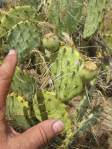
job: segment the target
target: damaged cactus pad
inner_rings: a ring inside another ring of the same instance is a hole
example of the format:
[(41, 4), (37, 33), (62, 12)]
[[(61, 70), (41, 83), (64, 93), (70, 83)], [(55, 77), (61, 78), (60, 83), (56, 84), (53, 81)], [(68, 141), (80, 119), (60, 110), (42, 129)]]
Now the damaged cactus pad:
[[(7, 100), (6, 115), (7, 118), (11, 124), (14, 128), (18, 128), (24, 130), (25, 130), (31, 127), (31, 126), (27, 118), (27, 117), (30, 117), (30, 118), (28, 119), (32, 119), (32, 116), (31, 118), (29, 112), (29, 111), (28, 103), (23, 97), (18, 95), (15, 93), (10, 93), (12, 94), (8, 95)], [(25, 116), (25, 108), (28, 112), (28, 114), (27, 112)]]

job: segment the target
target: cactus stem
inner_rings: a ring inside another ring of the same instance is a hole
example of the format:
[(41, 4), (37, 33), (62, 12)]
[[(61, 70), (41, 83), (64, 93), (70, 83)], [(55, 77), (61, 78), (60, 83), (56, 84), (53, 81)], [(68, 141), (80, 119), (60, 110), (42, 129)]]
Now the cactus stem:
[(86, 113), (87, 109), (90, 104), (90, 100), (91, 100), (89, 95), (88, 94), (87, 88), (85, 86), (86, 94), (87, 95), (85, 95), (80, 103), (80, 104), (77, 110), (77, 114), (76, 118), (77, 122), (80, 122), (83, 118), (84, 114)]
[(48, 118), (48, 116), (46, 108), (45, 101), (42, 91), (38, 86), (37, 88), (36, 94), (37, 96), (38, 106), (40, 113), (42, 121), (43, 120), (47, 120)]

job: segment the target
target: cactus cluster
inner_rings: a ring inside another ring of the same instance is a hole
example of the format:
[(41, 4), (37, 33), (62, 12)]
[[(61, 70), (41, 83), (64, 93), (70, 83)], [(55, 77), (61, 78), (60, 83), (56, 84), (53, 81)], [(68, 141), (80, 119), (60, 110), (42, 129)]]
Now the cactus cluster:
[[(12, 82), (11, 89), (13, 92), (8, 96), (7, 103), (7, 119), (11, 122), (12, 126), (25, 130), (46, 118), (53, 118), (60, 119), (64, 122), (65, 126), (65, 131), (66, 137), (65, 141), (64, 141), (66, 145), (70, 142), (69, 141), (74, 134), (72, 131), (73, 127), (72, 122), (73, 124), (72, 118), (71, 120), (67, 111), (67, 106), (63, 103), (61, 102), (65, 102), (71, 99), (78, 94), (83, 90), (84, 90), (84, 86), (83, 81), (79, 75), (78, 71), (80, 67), (81, 62), (80, 55), (78, 51), (70, 51), (70, 46), (65, 60), (70, 60), (70, 54), (74, 52), (75, 58), (70, 64), (68, 69), (71, 74), (74, 69), (74, 75), (70, 76), (68, 80), (68, 77), (63, 78), (59, 78), (60, 82), (56, 83), (54, 82), (56, 90), (57, 91), (52, 92), (44, 91), (39, 91), (39, 89), (37, 86), (35, 78), (31, 76), (26, 72), (24, 72), (19, 68), (16, 69), (15, 75)], [(87, 124), (89, 119), (87, 119), (87, 121), (84, 121), (84, 126), (81, 120), (81, 124), (78, 123), (80, 127), (79, 128), (77, 132), (83, 132), (85, 128), (85, 130), (90, 128), (92, 124), (90, 125), (86, 128), (86, 122)], [(58, 71), (58, 72), (62, 70), (62, 67), (60, 68), (58, 67), (62, 65), (57, 63), (57, 69), (51, 70), (51, 71), (53, 75)], [(93, 118), (91, 118), (90, 122), (93, 121), (93, 125), (96, 121), (93, 114)], [(65, 84), (67, 80), (72, 82), (66, 84), (68, 88), (68, 89), (65, 88)], [(63, 65), (64, 69), (67, 67), (65, 61), (64, 62), (65, 66)], [(70, 93), (66, 91), (72, 90), (72, 88), (74, 90)], [(79, 65), (76, 65), (75, 61), (79, 62), (79, 64), (77, 63)], [(63, 72), (66, 77), (66, 72), (67, 71)], [(60, 87), (58, 86), (61, 86), (62, 93), (60, 90)], [(79, 108), (79, 114), (81, 110)], [(81, 83), (81, 88), (80, 85), (80, 81)], [(64, 79), (64, 81), (61, 80)], [(75, 87), (78, 86), (78, 88)], [(86, 108), (83, 109), (86, 110)]]
[[(19, 95), (15, 92), (11, 92), (13, 93), (9, 94), (7, 101), (7, 116), (8, 120), (15, 126), (24, 129), (24, 130), (27, 129), (32, 126), (32, 124), (31, 122), (35, 119), (33, 118), (37, 119), (38, 123), (40, 121), (42, 121), (41, 116), (41, 114), (38, 107), (43, 105), (39, 105), (38, 100), (36, 94), (32, 100), (33, 104), (33, 108), (34, 112), (35, 115), (31, 115), (30, 107), (30, 103), (27, 101), (31, 99), (29, 99)], [(56, 97), (54, 92), (43, 92), (43, 95), (45, 99), (46, 108), (48, 115), (49, 118), (54, 118), (63, 120), (63, 121), (65, 124), (65, 131), (69, 136), (71, 133), (72, 127), (71, 123), (72, 124), (68, 114), (66, 110), (66, 106), (59, 101)], [(56, 106), (57, 108), (57, 109), (55, 108)], [(35, 122), (34, 124), (36, 124)]]
[[(40, 93), (35, 91), (36, 85), (33, 78), (28, 75), (28, 73), (24, 72), (23, 72), (18, 68), (17, 68), (12, 84), (11, 89), (13, 92), (8, 95), (7, 100), (6, 114), (7, 118), (11, 124), (14, 128), (19, 129), (25, 130), (29, 128), (34, 125), (43, 120), (43, 115), (48, 115), (48, 118), (53, 118), (60, 119), (65, 123), (65, 127), (64, 136), (66, 133), (67, 139), (65, 142), (66, 145), (68, 139), (73, 135), (72, 130), (72, 122), (69, 117), (69, 115), (66, 109), (66, 105), (64, 104), (56, 97), (55, 92), (52, 92), (44, 91)], [(42, 101), (43, 97), (45, 99)], [(41, 101), (38, 100), (40, 99)], [(46, 107), (43, 106), (45, 105)], [(42, 108), (42, 112), (41, 110)]]
[[(75, 46), (71, 38), (71, 34), (77, 27), (79, 20), (81, 19), (83, 0), (70, 1), (68, 0), (43, 0), (37, 1), (33, 0), (32, 2), (25, 0), (24, 3), (29, 5), (17, 6), (8, 10), (4, 11), (0, 18), (0, 41), (3, 41), (2, 48), (5, 47), (4, 51), (7, 52), (11, 48), (16, 48), (19, 54), (19, 67), (17, 67), (12, 83), (11, 87), (11, 91), (8, 97), (7, 102), (6, 114), (7, 118), (11, 123), (14, 127), (18, 128), (25, 130), (43, 120), (49, 118), (53, 118), (60, 119), (65, 123), (65, 128), (64, 135), (66, 136), (64, 149), (66, 147), (75, 132), (72, 130), (77, 118), (77, 115), (72, 121), (67, 110), (67, 105), (70, 100), (77, 95), (81, 95), (85, 94), (85, 86), (89, 84), (91, 80), (93, 80), (97, 73), (97, 68), (96, 64), (89, 60), (85, 60), (83, 56)], [(44, 59), (44, 62), (47, 67), (49, 73), (50, 79), (53, 85), (52, 87), (48, 85), (46, 88), (42, 88), (42, 84), (39, 83), (41, 82), (39, 79), (42, 74), (44, 78), (47, 72), (42, 73), (42, 64), (36, 64), (35, 62), (42, 62), (41, 56), (37, 56), (38, 50)], [(96, 120), (94, 117), (98, 115), (93, 113), (88, 119), (84, 121), (78, 122), (79, 128), (78, 130), (82, 132), (88, 128), (95, 124)], [(21, 69), (21, 65), (31, 58), (29, 69), (36, 71), (33, 76), (30, 70), (28, 74), (26, 68)], [(88, 106), (84, 109), (79, 105), (78, 113), (84, 110), (84, 114), (86, 113)], [(83, 105), (85, 105), (85, 98), (83, 101)], [(47, 56), (47, 53), (50, 53), (50, 56)], [(36, 4), (36, 7), (33, 5)]]

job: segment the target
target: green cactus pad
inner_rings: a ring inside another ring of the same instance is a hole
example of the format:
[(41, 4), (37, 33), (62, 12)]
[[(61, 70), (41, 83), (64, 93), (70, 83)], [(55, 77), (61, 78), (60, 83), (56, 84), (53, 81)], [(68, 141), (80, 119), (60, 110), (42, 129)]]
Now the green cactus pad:
[(83, 36), (84, 38), (88, 38), (90, 37), (95, 33), (99, 26), (103, 18), (104, 14), (104, 8), (105, 10), (107, 0), (96, 0), (92, 1), (94, 0), (89, 0), (88, 5), (87, 11), (87, 15), (85, 24)]
[(34, 20), (35, 17), (36, 19), (36, 13), (35, 9), (30, 6), (16, 6), (15, 8), (11, 8), (8, 12), (5, 13), (1, 19), (0, 24), (0, 37), (2, 37), (10, 30), (11, 30), (12, 27), (21, 21), (30, 20)]
[[(111, 54), (112, 56), (112, 21), (111, 23), (112, 17), (112, 8), (108, 10), (106, 10), (103, 22), (102, 22), (100, 30), (100, 34), (101, 34), (103, 38), (105, 43), (106, 43), (109, 48), (106, 49), (108, 49), (108, 54)], [(104, 52), (106, 53), (107, 51), (105, 50)]]
[[(46, 109), (48, 114), (48, 118), (51, 119), (59, 119), (63, 121), (65, 125), (65, 131), (68, 135), (69, 137), (71, 134), (71, 127), (72, 129), (71, 121), (67, 112), (65, 109), (66, 109), (66, 107), (63, 103), (62, 104), (60, 100), (56, 98), (56, 96), (54, 92), (47, 92), (47, 91), (45, 92), (44, 90), (43, 95), (44, 99), (45, 97), (45, 101)], [(35, 96), (33, 100), (33, 103), (34, 109), (37, 119), (41, 120), (39, 108), (38, 107), (43, 105), (39, 105), (37, 100), (38, 100), (36, 96)]]
[(29, 55), (30, 57), (30, 53), (33, 48), (36, 48), (40, 46), (40, 41), (41, 43), (40, 39), (41, 35), (40, 34), (40, 30), (36, 24), (35, 26), (35, 24), (28, 21), (23, 22), (23, 21), (20, 22), (14, 26), (13, 27), (8, 34), (7, 40), (8, 48), (9, 49), (13, 48), (18, 50), (19, 58), (20, 62), (24, 62)]
[(51, 70), (53, 81), (54, 79), (54, 84), (56, 91), (57, 97), (63, 101), (67, 101), (71, 98), (81, 93), (83, 89), (83, 84), (82, 80), (78, 74), (79, 68), (82, 62), (81, 57), (78, 51), (74, 48), (68, 46), (64, 46), (60, 48), (59, 51), (58, 55), (55, 61), (51, 66)]
[(27, 110), (28, 108), (28, 102), (26, 101), (25, 100), (23, 97), (19, 96), (14, 93), (11, 93), (7, 98), (6, 111), (6, 116), (8, 121), (9, 119), (9, 121), (12, 125), (13, 126), (15, 127), (13, 128), (19, 128), (26, 129), (31, 127), (31, 125), (29, 124), (24, 112), (25, 107)]
[(11, 90), (12, 90), (19, 95), (23, 97), (27, 100), (31, 101), (34, 96), (35, 92), (35, 81), (33, 77), (26, 72), (21, 70), (18, 66), (16, 69), (16, 70), (15, 74), (13, 78), (11, 86)]
[(80, 20), (82, 13), (83, 4), (83, 0), (74, 0), (76, 1), (72, 0), (70, 1), (68, 0), (49, 0), (48, 2), (49, 4), (47, 10), (47, 15), (46, 15), (48, 18), (49, 22), (55, 25), (56, 25), (56, 26), (59, 31), (63, 31), (68, 33), (72, 33), (76, 28)]

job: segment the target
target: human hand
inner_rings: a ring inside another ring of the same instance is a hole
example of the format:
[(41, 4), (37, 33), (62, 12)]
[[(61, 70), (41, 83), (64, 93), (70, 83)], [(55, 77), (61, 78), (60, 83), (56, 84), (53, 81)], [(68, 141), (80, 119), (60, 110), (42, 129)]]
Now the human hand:
[(5, 118), (5, 111), (6, 99), (9, 89), (10, 85), (15, 69), (17, 61), (17, 54), (15, 50), (11, 50), (4, 60), (3, 64), (0, 67), (0, 149), (37, 149), (41, 147), (43, 145), (49, 142), (49, 140), (56, 136), (58, 134), (63, 130), (64, 126), (62, 122), (58, 120), (47, 120), (31, 128), (25, 132), (21, 134), (16, 132), (14, 129), (9, 126)]

